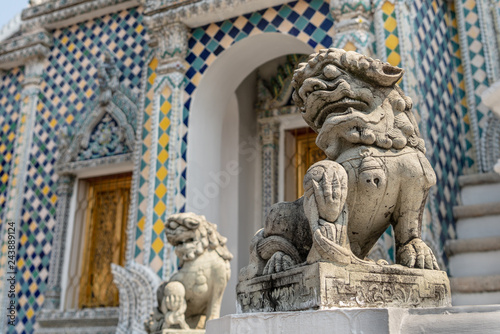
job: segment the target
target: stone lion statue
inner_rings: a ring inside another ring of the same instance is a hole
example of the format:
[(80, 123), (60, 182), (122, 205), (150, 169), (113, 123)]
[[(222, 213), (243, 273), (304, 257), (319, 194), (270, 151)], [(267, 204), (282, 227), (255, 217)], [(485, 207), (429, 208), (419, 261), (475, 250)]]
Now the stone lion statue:
[(168, 241), (174, 248), (179, 261), (179, 270), (167, 281), (162, 283), (157, 290), (158, 306), (146, 324), (147, 332), (152, 333), (168, 328), (193, 329), (200, 329), (205, 328), (205, 322), (219, 317), (221, 303), (224, 291), (230, 276), (230, 268), (229, 261), (233, 258), (226, 246), (227, 239), (219, 234), (216, 225), (207, 221), (205, 217), (191, 213), (178, 213), (170, 216), (165, 224), (165, 231)]
[(331, 48), (311, 55), (306, 62), (299, 64), (292, 81), (294, 87), (293, 100), (301, 109), (304, 120), (318, 134), (316, 144), (329, 158), (311, 166), (304, 177), (304, 195), (296, 201), (273, 204), (263, 227), (251, 241), (251, 264), (240, 272), (240, 282), (255, 277), (279, 272), (305, 262), (310, 263), (325, 261), (341, 264), (366, 263), (365, 258), (378, 239), (391, 224), (394, 229), (397, 263), (410, 268), (439, 269), (432, 251), (421, 239), (421, 219), (429, 189), (436, 181), (435, 173), (425, 155), (425, 146), (412, 111), (412, 102), (397, 85), (403, 74), (402, 69), (354, 52)]

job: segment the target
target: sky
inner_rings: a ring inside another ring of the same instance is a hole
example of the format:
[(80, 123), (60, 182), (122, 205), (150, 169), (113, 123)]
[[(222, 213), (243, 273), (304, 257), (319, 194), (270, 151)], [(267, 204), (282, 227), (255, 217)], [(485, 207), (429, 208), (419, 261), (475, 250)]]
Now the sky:
[(2, 27), (12, 18), (23, 9), (27, 7), (28, 7), (29, 0), (0, 0), (0, 28)]

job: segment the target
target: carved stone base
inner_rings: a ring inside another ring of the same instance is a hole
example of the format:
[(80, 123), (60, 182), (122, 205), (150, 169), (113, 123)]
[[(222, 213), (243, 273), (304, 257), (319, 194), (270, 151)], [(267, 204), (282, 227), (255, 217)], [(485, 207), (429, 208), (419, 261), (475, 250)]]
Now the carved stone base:
[(291, 269), (285, 272), (259, 277), (246, 281), (240, 282), (237, 287), (237, 297), (238, 313), (289, 311), (295, 311), (313, 309), (326, 309), (338, 307), (393, 307), (416, 308), (451, 306), (451, 300), (449, 280), (446, 273), (441, 271), (408, 268), (398, 265), (366, 265), (352, 264), (344, 267), (322, 262)]

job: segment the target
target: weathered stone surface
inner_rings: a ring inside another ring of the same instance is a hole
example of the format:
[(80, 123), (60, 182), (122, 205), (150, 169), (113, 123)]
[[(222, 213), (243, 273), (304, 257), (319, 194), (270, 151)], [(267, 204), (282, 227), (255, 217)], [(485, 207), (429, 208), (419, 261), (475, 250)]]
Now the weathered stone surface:
[(205, 332), (205, 330), (199, 329), (166, 329), (152, 333), (155, 334), (204, 334)]
[(345, 266), (322, 262), (318, 262), (313, 264), (294, 268), (280, 273), (258, 277), (238, 284), (237, 289), (238, 311), (243, 313), (254, 312), (295, 311), (313, 309), (326, 309), (334, 307), (407, 307), (411, 308), (428, 307), (451, 306), (450, 288), (449, 281), (445, 272), (406, 268), (400, 265), (382, 266), (378, 265), (352, 264)]
[[(412, 111), (412, 102), (397, 85), (403, 74), (402, 69), (357, 53), (331, 48), (311, 55), (306, 62), (299, 64), (293, 78), (293, 101), (301, 109), (304, 120), (318, 134), (316, 143), (328, 158), (311, 165), (304, 178), (304, 195), (294, 202), (273, 204), (263, 228), (255, 234), (250, 247), (250, 265), (240, 271), (237, 293), (240, 312), (273, 311), (286, 311), (335, 307), (426, 307), (451, 305), (449, 282), (445, 272), (440, 271), (434, 254), (421, 238), (422, 216), (429, 188), (436, 183), (436, 176), (425, 154), (425, 146)], [(374, 263), (364, 259), (383, 233), (391, 224), (394, 231), (397, 266), (388, 266), (384, 260)]]
[[(193, 213), (181, 213), (170, 216), (165, 224), (167, 240), (175, 247), (175, 252), (179, 260), (180, 269), (167, 281), (162, 283), (157, 290), (158, 307), (154, 309), (149, 320), (145, 324), (146, 330), (150, 333), (195, 333), (190, 328), (199, 329), (205, 328), (205, 322), (219, 317), (221, 303), (224, 291), (230, 276), (230, 270), (229, 261), (233, 258), (226, 246), (226, 239), (217, 232), (217, 226), (207, 221), (204, 216), (200, 216)], [(177, 330), (172, 332), (164, 330)]]

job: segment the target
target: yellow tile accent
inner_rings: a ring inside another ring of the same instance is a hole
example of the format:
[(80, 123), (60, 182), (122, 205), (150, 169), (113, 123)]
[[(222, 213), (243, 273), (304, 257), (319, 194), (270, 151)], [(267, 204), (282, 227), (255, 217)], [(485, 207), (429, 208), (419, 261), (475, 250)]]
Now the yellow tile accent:
[(50, 200), (51, 200), (52, 203), (55, 204), (57, 200), (57, 196), (55, 195), (53, 195)]
[(199, 56), (204, 49), (204, 45), (201, 43), (199, 42), (195, 44), (192, 50), (192, 51), (195, 55)]
[(159, 180), (164, 180), (166, 177), (168, 173), (167, 169), (163, 166), (162, 165), (158, 171), (157, 170), (156, 176), (157, 176)]
[(145, 28), (141, 25), (138, 25), (136, 29), (136, 32), (139, 33)]
[(4, 152), (6, 148), (5, 144), (2, 143), (0, 146), (0, 153), (3, 153)]
[(168, 153), (164, 148), (158, 155), (158, 161), (162, 164), (164, 164), (168, 158)]
[(155, 70), (158, 65), (158, 60), (155, 56), (151, 61), (149, 65), (150, 68), (154, 70)]
[(158, 216), (160, 216), (164, 213), (166, 209), (166, 205), (161, 201), (160, 200), (154, 208), (155, 212)]
[(356, 47), (353, 43), (349, 41), (350, 42), (348, 42), (344, 45), (343, 49), (347, 51), (356, 51), (357, 48)]
[(90, 98), (91, 97), (93, 93), (92, 89), (88, 89), (86, 92), (87, 99), (88, 98)]
[(389, 14), (393, 12), (395, 7), (395, 5), (388, 1), (387, 1), (383, 4), (382, 8), (383, 12), (387, 14)]
[(166, 193), (167, 190), (164, 184), (162, 183), (160, 183), (156, 189), (155, 193), (159, 198), (163, 198)]
[(394, 35), (390, 35), (386, 40), (386, 45), (389, 49), (393, 50), (397, 47), (399, 43), (399, 38)]
[(23, 245), (27, 242), (28, 238), (27, 237), (24, 233), (20, 239), (21, 246), (22, 245)]
[(219, 27), (215, 24), (212, 24), (208, 26), (208, 27), (205, 31), (206, 34), (212, 37), (219, 31)]
[(45, 186), (42, 190), (43, 194), (45, 195), (49, 192), (50, 188), (47, 186)]
[[(244, 26), (248, 23), (248, 20), (242, 16), (239, 16), (233, 24), (235, 27), (241, 30), (242, 30)], [(264, 16), (265, 18), (265, 13)]]
[(11, 132), (8, 137), (9, 142), (10, 141), (13, 141), (15, 137), (15, 134), (12, 132)]
[(52, 128), (56, 127), (54, 126), (57, 125), (57, 120), (55, 119), (53, 119), (49, 124)]
[(137, 226), (142, 232), (144, 229), (145, 221), (145, 217), (142, 217), (139, 221), (137, 225)]
[(390, 32), (392, 33), (396, 28), (397, 27), (397, 23), (396, 19), (395, 19), (391, 16), (392, 17), (388, 17), (386, 21), (384, 23), (384, 28)]
[(69, 40), (67, 36), (65, 36), (61, 39), (61, 43), (63, 44), (67, 44), (68, 40)]
[(160, 235), (161, 233), (164, 229), (165, 228), (164, 225), (163, 221), (160, 219), (156, 221), (153, 227), (153, 230), (157, 233), (155, 234)]
[(8, 174), (4, 174), (0, 180), (2, 181), (2, 183), (6, 184), (8, 180)]
[(392, 65), (394, 66), (398, 66), (400, 63), (400, 59), (401, 61), (400, 55), (395, 52), (391, 52), (391, 54), (387, 57), (387, 61)]
[(169, 118), (165, 117), (164, 117), (162, 121), (161, 121), (159, 125), (162, 130), (167, 130), (168, 126), (169, 128), (170, 122)]
[(450, 81), (448, 84), (448, 89), (450, 94), (454, 93), (453, 92), (453, 87)]
[[(229, 35), (225, 35), (221, 41), (220, 40), (220, 45), (224, 47), (226, 49), (232, 44), (233, 40)], [(202, 48), (203, 50), (203, 45)], [(200, 42), (199, 44), (201, 44)], [(198, 54), (199, 56), (199, 53)]]
[(198, 72), (192, 77), (191, 81), (195, 86), (199, 86), (198, 85), (202, 77), (202, 75)]
[(155, 252), (155, 253), (159, 253), (161, 249), (162, 249), (164, 245), (163, 241), (159, 238), (155, 238), (157, 239), (153, 242), (152, 247)]
[[(27, 318), (30, 319), (33, 317), (34, 313), (33, 309), (31, 308), (29, 308), (29, 309), (26, 313)], [(36, 291), (36, 289), (32, 291), (32, 292)], [(31, 291), (31, 286), (30, 289)]]
[(66, 121), (69, 125), (74, 119), (74, 116), (70, 114), (66, 119)]
[(473, 10), (476, 6), (476, 1), (474, 0), (469, 0), (465, 2), (464, 7), (468, 9), (469, 10)]
[[(163, 114), (167, 115), (171, 108), (171, 104), (167, 101), (165, 101), (161, 107), (160, 105), (160, 110)], [(169, 96), (170, 92), (170, 89), (168, 95), (161, 94), (165, 96), (165, 97)]]
[(167, 143), (168, 145), (169, 140), (169, 136), (167, 134), (163, 133), (161, 137), (160, 137), (158, 142), (162, 147), (166, 147)]

